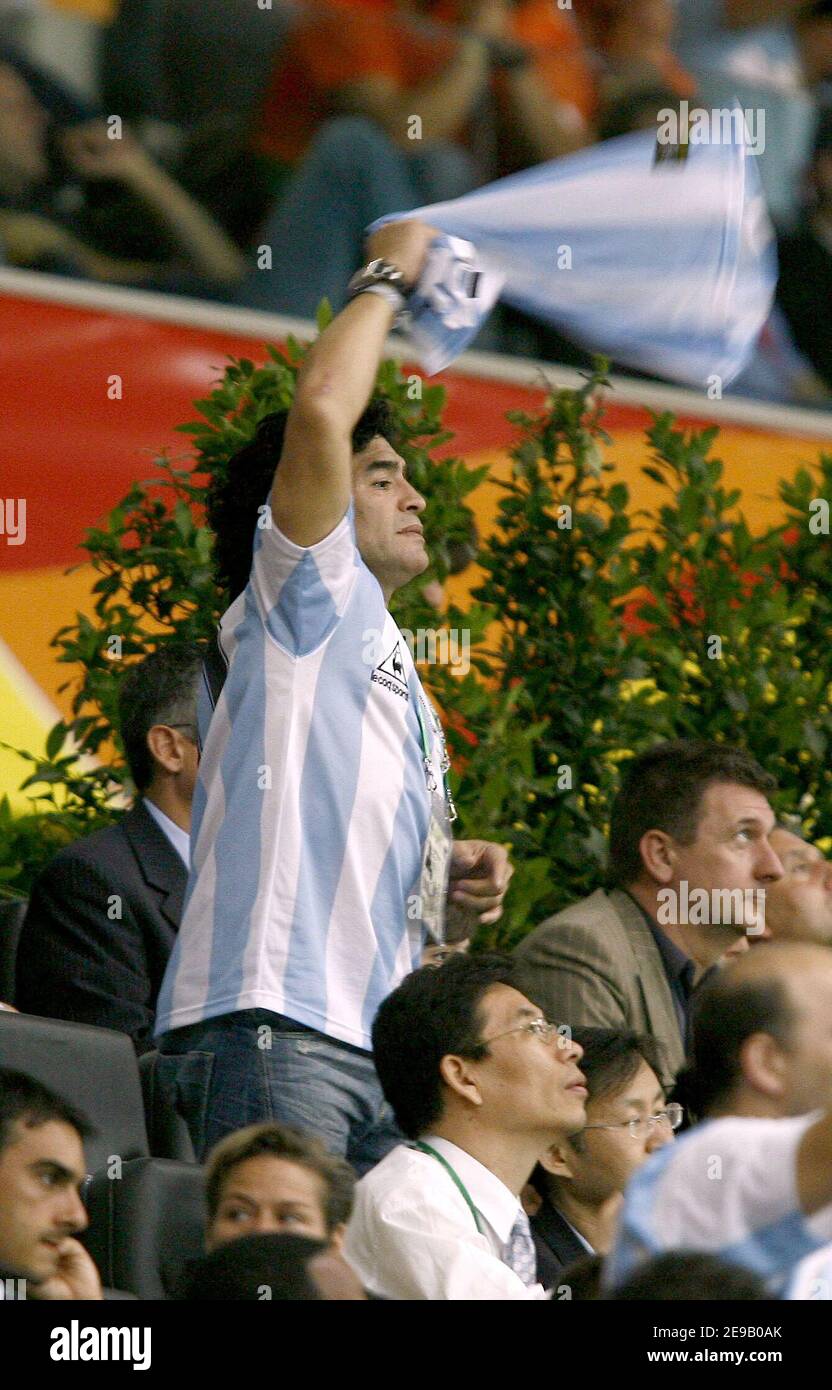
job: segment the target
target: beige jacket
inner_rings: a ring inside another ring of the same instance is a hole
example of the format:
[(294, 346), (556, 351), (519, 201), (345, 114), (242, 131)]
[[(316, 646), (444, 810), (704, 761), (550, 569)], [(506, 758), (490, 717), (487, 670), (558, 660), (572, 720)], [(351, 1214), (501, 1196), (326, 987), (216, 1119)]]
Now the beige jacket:
[(669, 1089), (684, 1061), (684, 1048), (673, 999), (660, 953), (638, 905), (625, 893), (616, 889), (609, 893), (599, 890), (546, 920), (519, 944), (514, 953), (519, 986), (553, 1021), (570, 1025), (628, 1029), (652, 1036), (660, 1045), (664, 1062), (662, 1082)]

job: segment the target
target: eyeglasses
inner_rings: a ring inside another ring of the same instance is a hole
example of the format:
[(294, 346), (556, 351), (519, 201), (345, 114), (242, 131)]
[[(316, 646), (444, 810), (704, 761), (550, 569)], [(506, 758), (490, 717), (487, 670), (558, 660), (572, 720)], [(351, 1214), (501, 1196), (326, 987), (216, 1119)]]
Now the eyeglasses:
[(542, 1018), (536, 1018), (490, 1038), (485, 1038), (481, 1040), (483, 1046), (491, 1043), (503, 1037), (522, 1032), (527, 1033), (548, 1043), (556, 1036), (564, 1041), (560, 1044), (565, 1046), (569, 1036), (560, 1031), (560, 1025), (548, 1021)]
[(654, 1127), (662, 1127), (674, 1131), (678, 1129), (682, 1122), (684, 1110), (681, 1104), (672, 1101), (663, 1111), (658, 1114), (611, 1124), (587, 1124), (581, 1132), (584, 1133), (589, 1130), (612, 1130), (628, 1128), (632, 1138), (638, 1139), (651, 1132)]

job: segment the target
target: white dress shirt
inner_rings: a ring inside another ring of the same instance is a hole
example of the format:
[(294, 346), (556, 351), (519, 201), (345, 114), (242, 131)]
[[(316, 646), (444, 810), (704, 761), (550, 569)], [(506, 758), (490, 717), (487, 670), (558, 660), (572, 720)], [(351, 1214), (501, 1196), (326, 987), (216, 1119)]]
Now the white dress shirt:
[(518, 1198), (490, 1170), (452, 1142), (430, 1135), (423, 1139), (451, 1165), (479, 1213), (481, 1230), (477, 1230), (474, 1215), (447, 1169), (433, 1156), (403, 1144), (392, 1151), (357, 1184), (355, 1208), (346, 1233), (344, 1254), (368, 1291), (398, 1300), (514, 1300), (547, 1298), (541, 1284), (528, 1287), (501, 1259), (521, 1207)]
[(186, 868), (190, 870), (190, 835), (173, 821), (154, 803), (148, 797), (142, 797), (145, 808), (164, 833), (174, 849), (178, 852), (184, 863)]

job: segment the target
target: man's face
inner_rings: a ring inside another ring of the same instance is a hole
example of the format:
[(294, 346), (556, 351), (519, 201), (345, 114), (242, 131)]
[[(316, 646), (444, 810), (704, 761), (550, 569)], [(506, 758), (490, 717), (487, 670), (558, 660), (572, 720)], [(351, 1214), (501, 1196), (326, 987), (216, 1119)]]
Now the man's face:
[(0, 185), (5, 181), (24, 188), (42, 181), (48, 174), (45, 137), (48, 120), (46, 112), (38, 103), (23, 79), (12, 66), (0, 63)]
[[(688, 845), (673, 840), (673, 872), (672, 885), (681, 896), (680, 884), (687, 880), (689, 896), (696, 888), (707, 892), (711, 920), (709, 929), (716, 942), (722, 937), (726, 949), (735, 937), (744, 935), (749, 922), (745, 918), (745, 891), (766, 889), (782, 875), (782, 866), (768, 839), (774, 824), (774, 815), (764, 795), (754, 789), (731, 783), (713, 783), (702, 796), (695, 839)], [(728, 899), (726, 890), (742, 890), (742, 904)], [(713, 896), (721, 890), (727, 895), (720, 898)]]
[(786, 830), (778, 828), (771, 833), (771, 844), (783, 866), (783, 877), (766, 891), (766, 922), (776, 940), (799, 940), (832, 946), (832, 866), (819, 849)]
[[(673, 1140), (673, 1131), (666, 1122), (649, 1126), (644, 1121), (664, 1110), (664, 1093), (655, 1072), (643, 1059), (632, 1080), (621, 1090), (587, 1101), (587, 1128), (581, 1133), (576, 1144), (570, 1143), (546, 1155), (541, 1161), (544, 1168), (569, 1182), (569, 1189), (576, 1199), (589, 1205), (599, 1205), (617, 1194), (621, 1194), (630, 1178), (652, 1153)], [(629, 1121), (640, 1121), (638, 1136), (634, 1136), (627, 1125)], [(596, 1125), (609, 1126), (614, 1128), (591, 1128)]]
[(800, 1115), (815, 1109), (832, 1107), (832, 954), (818, 952), (819, 960), (812, 967), (793, 971), (788, 983), (789, 993), (798, 1017), (787, 1048), (783, 1049), (782, 1094), (783, 1114)]
[(404, 461), (383, 437), (377, 435), (353, 460), (353, 492), (357, 545), (364, 562), (379, 581), (386, 597), (427, 568), (429, 562), (420, 519), (426, 502), (406, 479)]
[(70, 1126), (60, 1121), (49, 1121), (33, 1128), (18, 1120), (13, 1124), (11, 1141), (0, 1153), (0, 1266), (38, 1283), (49, 1279), (57, 1272), (62, 1247), (67, 1238), (87, 1227), (88, 1219), (79, 1195), (79, 1188), (85, 1177), (85, 1161), (80, 1135)]
[(546, 1040), (523, 1028), (531, 1021), (544, 1019), (541, 1011), (518, 991), (508, 985), (496, 984), (487, 991), (480, 1006), (481, 1024), (479, 1035), (481, 1042), (489, 1044), (487, 1056), (473, 1065), (483, 1105), (498, 1125), (502, 1119), (506, 1131), (551, 1134), (555, 1137), (567, 1136), (581, 1129), (585, 1121), (586, 1084), (578, 1065), (583, 1050), (566, 1037), (556, 1035)]
[[(298, 1234), (330, 1241), (325, 1214), (325, 1189), (323, 1179), (305, 1167), (286, 1159), (268, 1154), (261, 1154), (235, 1165), (226, 1178), (215, 1217), (207, 1233), (206, 1244), (209, 1252), (241, 1236), (257, 1234)], [(340, 1233), (334, 1242), (340, 1244)]]

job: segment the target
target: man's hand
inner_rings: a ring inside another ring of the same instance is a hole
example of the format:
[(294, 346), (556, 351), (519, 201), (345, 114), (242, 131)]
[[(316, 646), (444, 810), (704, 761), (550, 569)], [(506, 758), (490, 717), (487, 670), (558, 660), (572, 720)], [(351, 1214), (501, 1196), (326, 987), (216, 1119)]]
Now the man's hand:
[(366, 245), (367, 261), (379, 258), (388, 261), (401, 270), (408, 284), (415, 284), (421, 274), (430, 244), (439, 233), (436, 229), (416, 220), (410, 219), (388, 224), (380, 228), (368, 238)]
[(105, 122), (96, 120), (73, 126), (63, 132), (61, 147), (68, 162), (75, 172), (89, 180), (110, 179), (130, 184), (157, 173), (158, 166), (129, 132), (123, 131), (119, 138), (110, 138)]
[(32, 214), (5, 210), (0, 213), (0, 237), (8, 260), (12, 265), (29, 266), (48, 256), (63, 256), (67, 254), (69, 238), (60, 226), (37, 214)]
[(449, 890), (449, 904), (471, 911), (478, 925), (490, 925), (501, 918), (503, 900), (514, 869), (510, 862), (507, 849), (502, 845), (482, 840), (463, 840), (454, 842), (451, 859)]
[(60, 1244), (58, 1265), (55, 1272), (49, 1279), (29, 1288), (29, 1297), (36, 1300), (53, 1301), (67, 1301), (74, 1300), (101, 1301), (103, 1297), (99, 1273), (90, 1255), (79, 1241), (73, 1237), (68, 1237)]

